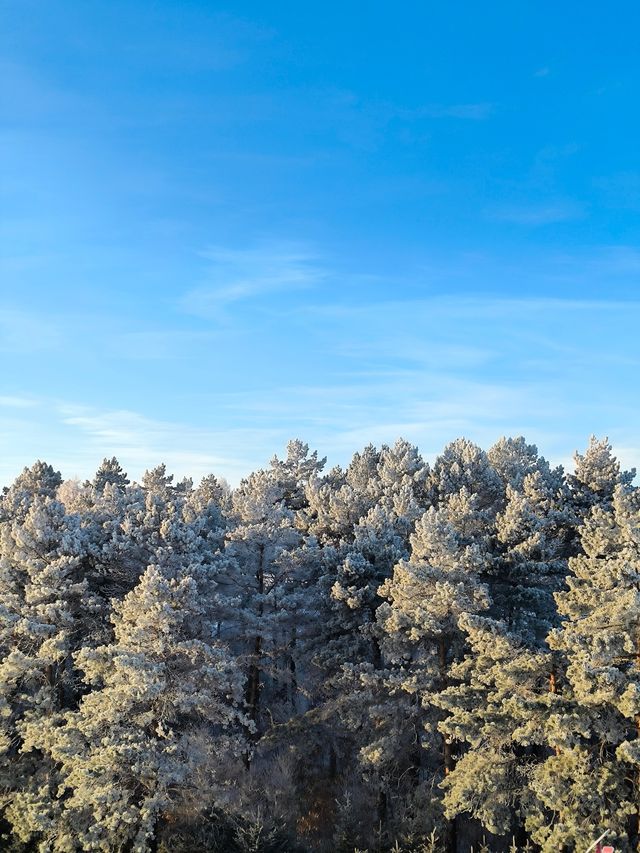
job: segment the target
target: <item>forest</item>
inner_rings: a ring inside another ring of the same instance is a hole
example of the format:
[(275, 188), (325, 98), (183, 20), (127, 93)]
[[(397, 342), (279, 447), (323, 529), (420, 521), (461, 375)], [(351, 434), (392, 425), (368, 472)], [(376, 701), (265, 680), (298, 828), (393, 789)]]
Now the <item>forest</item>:
[(2, 491), (0, 509), (0, 849), (16, 853), (146, 853), (433, 853), (585, 851), (604, 832), (617, 853), (640, 850), (640, 497), (632, 471), (622, 471), (608, 440), (592, 438), (571, 473), (551, 465), (521, 437), (501, 439), (487, 451), (466, 439), (453, 440), (430, 465), (408, 441), (358, 451), (346, 468), (331, 468), (301, 440), (291, 441), (285, 452), (232, 488), (220, 477), (176, 481), (162, 464), (133, 483), (115, 458), (105, 459), (91, 481), (66, 480), (51, 466), (39, 460)]

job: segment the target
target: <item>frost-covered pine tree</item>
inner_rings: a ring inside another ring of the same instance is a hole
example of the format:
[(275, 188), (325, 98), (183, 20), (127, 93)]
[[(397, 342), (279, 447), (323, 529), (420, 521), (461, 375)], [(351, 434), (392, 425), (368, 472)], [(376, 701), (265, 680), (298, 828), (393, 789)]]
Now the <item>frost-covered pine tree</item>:
[(34, 465), (29, 468), (25, 467), (10, 487), (4, 489), (0, 504), (0, 520), (14, 519), (21, 519), (25, 517), (31, 505), (36, 498), (54, 497), (58, 488), (62, 482), (62, 478), (59, 472), (55, 471), (51, 465), (38, 460)]
[(395, 497), (407, 489), (413, 501), (424, 511), (432, 502), (428, 480), (430, 473), (429, 465), (424, 461), (417, 448), (404, 439), (400, 439), (391, 447), (384, 445), (381, 450), (377, 470), (381, 490), (380, 499), (384, 502), (392, 505)]
[[(482, 566), (482, 551), (477, 544), (468, 544), (449, 518), (450, 508), (429, 509), (417, 523), (411, 539), (411, 553), (408, 560), (402, 560), (395, 566), (392, 577), (381, 586), (380, 595), (387, 600), (378, 608), (377, 619), (382, 638), (383, 655), (389, 671), (386, 677), (388, 691), (408, 694), (414, 701), (414, 725), (422, 726), (420, 741), (427, 751), (425, 760), (426, 770), (438, 781), (452, 772), (455, 760), (453, 744), (438, 733), (437, 726), (443, 715), (432, 703), (433, 696), (449, 686), (451, 665), (462, 655), (463, 637), (460, 622), (463, 615), (483, 612), (489, 605), (487, 589), (479, 577)], [(403, 740), (391, 729), (383, 727), (380, 738), (369, 746), (367, 754), (371, 761), (387, 762)], [(453, 845), (453, 825), (449, 829), (449, 844)]]
[(15, 519), (0, 522), (0, 763), (2, 779), (2, 794), (0, 801), (5, 819), (18, 837), (25, 841), (46, 830), (52, 817), (51, 792), (58, 782), (58, 771), (53, 762), (32, 751), (29, 744), (29, 730), (42, 728), (52, 716), (71, 706), (77, 698), (76, 683), (72, 655), (84, 636), (90, 633), (94, 607), (81, 572), (85, 544), (78, 517), (67, 514), (61, 502), (41, 494), (20, 501)]
[(324, 477), (311, 479), (306, 490), (307, 506), (304, 512), (306, 519), (304, 530), (314, 536), (321, 545), (339, 545), (352, 539), (354, 527), (379, 500), (382, 492), (378, 469), (380, 454), (372, 445), (368, 445), (361, 453), (356, 453), (345, 472), (338, 468), (333, 469)]
[(479, 447), (467, 439), (461, 438), (450, 443), (437, 458), (430, 473), (430, 482), (437, 504), (446, 504), (451, 496), (459, 494), (463, 489), (477, 501), (477, 509), (485, 519), (489, 526), (504, 502), (504, 486), (499, 475), (493, 466), (487, 454)]
[(404, 527), (404, 519), (398, 519), (393, 512), (379, 504), (370, 510), (354, 528), (353, 541), (345, 544), (336, 553), (338, 561), (334, 577), (325, 575), (323, 581), (331, 584), (329, 592), (329, 608), (335, 619), (336, 637), (342, 637), (342, 652), (333, 651), (337, 667), (350, 660), (371, 661), (377, 669), (381, 662), (379, 641), (375, 627), (377, 608), (383, 603), (379, 591), (383, 583), (390, 578), (394, 567), (398, 561), (408, 556), (399, 527)]
[(231, 755), (238, 756), (245, 747), (241, 731), (242, 677), (227, 647), (216, 642), (194, 578), (168, 578), (160, 565), (147, 568), (134, 590), (113, 607), (114, 640), (109, 644), (76, 652), (75, 663), (89, 689), (77, 708), (25, 726), (25, 747), (49, 757), (59, 769), (60, 781), (51, 793), (55, 800), (55, 810), (39, 829), (44, 848), (54, 851), (129, 849), (138, 853), (149, 850), (165, 825), (177, 819), (186, 809), (197, 812), (211, 805), (212, 793), (224, 791), (225, 761)]
[[(168, 475), (164, 464), (144, 473), (141, 486), (128, 487), (123, 494), (123, 516), (115, 528), (107, 551), (110, 559), (126, 565), (126, 571), (135, 582), (149, 564), (163, 564), (164, 571), (179, 577), (185, 568), (199, 562), (208, 562), (221, 546), (225, 525), (215, 500), (206, 500), (202, 492), (192, 489), (190, 480), (173, 486), (173, 475)], [(122, 492), (114, 486), (106, 486), (104, 495), (118, 500), (117, 492)], [(188, 570), (193, 575), (194, 568)]]
[(495, 519), (495, 531), (488, 541), (482, 537), (483, 517), (475, 532), (484, 548), (482, 577), (487, 583), (492, 603), (486, 615), (466, 616), (460, 621), (465, 633), (465, 656), (451, 668), (451, 685), (434, 700), (448, 714), (439, 727), (446, 736), (461, 744), (454, 770), (443, 783), (445, 808), (450, 818), (463, 814), (476, 818), (489, 833), (516, 835), (523, 844), (521, 803), (525, 798), (528, 773), (543, 757), (544, 731), (555, 686), (556, 659), (545, 646), (544, 639), (556, 620), (554, 593), (563, 587), (573, 516), (567, 505), (567, 493), (561, 468), (553, 470), (524, 439), (503, 439), (490, 450), (489, 458), (506, 487), (505, 503)]
[(610, 505), (616, 485), (630, 485), (635, 475), (635, 470), (621, 471), (620, 465), (613, 453), (607, 438), (599, 440), (592, 434), (587, 448), (584, 454), (574, 453), (575, 471), (566, 477), (571, 490), (571, 500), (576, 516), (576, 523), (581, 524), (593, 507), (599, 504)]
[(283, 498), (287, 507), (296, 511), (304, 509), (308, 504), (305, 492), (308, 485), (317, 479), (326, 462), (326, 457), (318, 460), (318, 451), (309, 454), (309, 446), (297, 438), (288, 442), (286, 460), (280, 460), (276, 455), (271, 461), (271, 470), (283, 490)]
[(278, 663), (290, 645), (289, 616), (284, 606), (296, 564), (290, 558), (291, 552), (302, 544), (301, 534), (295, 529), (295, 513), (286, 506), (284, 488), (273, 471), (258, 471), (242, 482), (232, 495), (232, 509), (225, 553), (231, 559), (228, 575), (223, 586), (231, 601), (237, 604), (230, 610), (229, 621), (225, 630), (245, 662), (246, 670), (245, 697), (249, 715), (257, 731), (263, 731), (270, 723), (270, 707), (263, 701), (265, 686), (278, 689), (278, 681), (286, 677)]
[(525, 844), (523, 804), (527, 799), (530, 772), (541, 760), (541, 746), (545, 744), (545, 729), (550, 713), (549, 681), (553, 676), (553, 657), (548, 651), (531, 649), (503, 623), (480, 615), (461, 616), (460, 627), (465, 631), (466, 653), (463, 660), (453, 664), (450, 670), (450, 685), (432, 700), (447, 714), (438, 726), (444, 736), (459, 744), (458, 757), (452, 771), (443, 781), (445, 814), (452, 819), (463, 816), (477, 820), (487, 832), (517, 839), (518, 849)]
[(542, 469), (546, 471), (550, 468), (545, 460), (539, 456), (537, 445), (527, 444), (523, 435), (515, 438), (502, 437), (487, 451), (487, 458), (502, 481), (505, 488), (509, 486), (516, 490), (520, 488), (526, 476)]
[(573, 533), (573, 514), (568, 504), (568, 495), (561, 469), (551, 470), (542, 459), (539, 467), (506, 487), (506, 505), (497, 517), (495, 538), (492, 548), (492, 560), (487, 576), (492, 598), (492, 615), (505, 622), (508, 631), (517, 635), (531, 647), (540, 647), (549, 631), (556, 623), (556, 608), (553, 594), (563, 588)]
[(123, 489), (131, 482), (115, 456), (109, 459), (105, 458), (99, 467), (93, 480), (92, 485), (96, 492), (101, 494), (107, 484)]
[(620, 483), (611, 494), (611, 500), (595, 504), (580, 531), (582, 553), (571, 559), (566, 591), (555, 594), (562, 625), (550, 633), (548, 642), (566, 661), (555, 709), (546, 728), (546, 740), (555, 753), (535, 770), (531, 782), (532, 799), (526, 824), (533, 839), (544, 851), (581, 846), (607, 828), (618, 850), (635, 850), (640, 841), (638, 818), (640, 795), (640, 502), (639, 491)]
[(370, 510), (354, 528), (353, 541), (343, 542), (339, 548), (324, 548), (318, 561), (315, 583), (307, 592), (315, 597), (316, 609), (313, 631), (307, 635), (304, 650), (310, 661), (310, 671), (314, 676), (313, 699), (328, 722), (324, 740), (330, 751), (331, 775), (354, 761), (357, 750), (367, 742), (368, 733), (362, 730), (362, 721), (367, 719), (370, 691), (363, 688), (360, 676), (370, 670), (379, 674), (382, 667), (379, 632), (376, 625), (376, 612), (382, 601), (378, 591), (384, 581), (390, 577), (395, 563), (408, 555), (397, 529), (398, 519), (387, 509), (380, 504)]

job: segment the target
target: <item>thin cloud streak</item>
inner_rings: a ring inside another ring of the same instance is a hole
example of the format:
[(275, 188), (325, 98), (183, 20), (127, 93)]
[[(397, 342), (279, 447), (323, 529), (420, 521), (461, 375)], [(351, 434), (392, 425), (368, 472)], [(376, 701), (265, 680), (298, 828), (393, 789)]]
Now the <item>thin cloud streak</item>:
[(0, 395), (0, 405), (1, 407), (22, 409), (31, 408), (37, 405), (35, 401), (29, 398), (7, 395)]
[(185, 312), (208, 318), (220, 317), (223, 309), (237, 302), (253, 300), (276, 293), (308, 289), (320, 282), (326, 274), (318, 264), (315, 256), (303, 246), (275, 242), (248, 249), (230, 249), (222, 247), (212, 247), (201, 253), (209, 264), (203, 283), (187, 292), (182, 299), (180, 305)]

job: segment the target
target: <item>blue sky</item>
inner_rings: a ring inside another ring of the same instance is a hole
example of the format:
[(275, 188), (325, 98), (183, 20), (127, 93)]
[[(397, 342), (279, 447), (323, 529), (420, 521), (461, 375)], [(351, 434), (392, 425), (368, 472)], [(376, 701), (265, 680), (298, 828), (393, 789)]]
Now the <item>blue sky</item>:
[(268, 3), (4, 0), (1, 7), (0, 390), (0, 482), (7, 482), (35, 458), (45, 458), (69, 476), (89, 477), (103, 456), (115, 454), (134, 477), (163, 460), (177, 475), (217, 472), (234, 482), (299, 436), (340, 464), (369, 441), (380, 444), (404, 435), (431, 458), (450, 440), (462, 434), (487, 447), (503, 434), (523, 434), (554, 462), (567, 463), (592, 433), (608, 435), (626, 465), (640, 464), (637, 325), (640, 318), (640, 59), (637, 49), (640, 8), (628, 1), (607, 10), (599, 4), (535, 2), (384, 3), (380, 2)]

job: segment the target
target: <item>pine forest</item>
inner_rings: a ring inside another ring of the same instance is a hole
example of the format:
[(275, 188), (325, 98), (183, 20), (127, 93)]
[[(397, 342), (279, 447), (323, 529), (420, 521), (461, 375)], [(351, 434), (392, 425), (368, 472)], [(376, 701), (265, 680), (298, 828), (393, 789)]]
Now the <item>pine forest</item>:
[(357, 452), (348, 467), (325, 470), (325, 461), (300, 440), (233, 489), (216, 476), (176, 482), (162, 464), (132, 483), (116, 459), (105, 459), (92, 481), (64, 480), (50, 465), (37, 461), (4, 490), (0, 505), (0, 709), (2, 849), (14, 853), (95, 851), (209, 853), (500, 851), (583, 851), (605, 831), (617, 851), (637, 851), (640, 840), (640, 494), (605, 440), (592, 439), (570, 474), (549, 465), (532, 444), (503, 438), (487, 451), (462, 438), (451, 442), (430, 466), (407, 441)]

